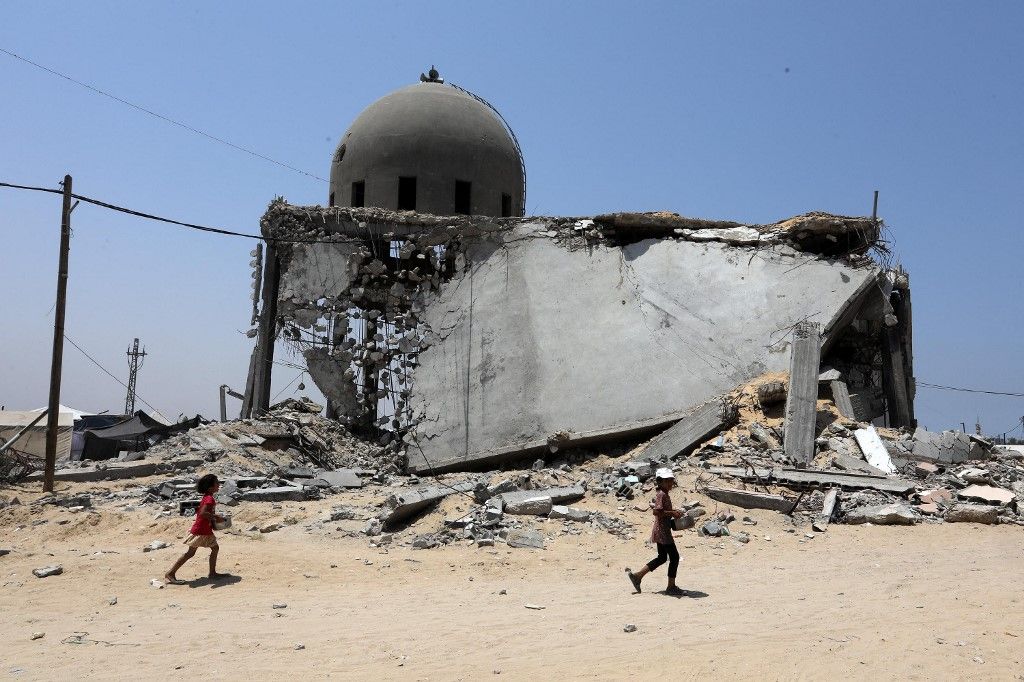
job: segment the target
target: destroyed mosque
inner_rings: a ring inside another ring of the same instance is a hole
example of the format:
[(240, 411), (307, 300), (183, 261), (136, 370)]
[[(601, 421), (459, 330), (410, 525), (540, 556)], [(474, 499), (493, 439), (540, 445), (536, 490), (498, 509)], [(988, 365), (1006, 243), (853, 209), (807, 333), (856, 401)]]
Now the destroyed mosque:
[(764, 225), (691, 218), (672, 213), (616, 213), (584, 217), (525, 217), (526, 171), (518, 141), (499, 113), (482, 98), (443, 81), (433, 69), (418, 82), (373, 102), (351, 125), (333, 153), (327, 206), (294, 206), (278, 198), (260, 221), (267, 251), (257, 270), (260, 297), (243, 417), (259, 415), (268, 410), (275, 340), (282, 337), (328, 401), (327, 414), (355, 433), (388, 446), (409, 474), (478, 470), (596, 443), (637, 442), (676, 424), (688, 428), (688, 448), (727, 427), (735, 417), (734, 392), (761, 377), (787, 402), (786, 457), (803, 466), (815, 456), (815, 416), (819, 390), (847, 419), (909, 429), (915, 427), (910, 288), (907, 273), (891, 265), (877, 219), (813, 212)]

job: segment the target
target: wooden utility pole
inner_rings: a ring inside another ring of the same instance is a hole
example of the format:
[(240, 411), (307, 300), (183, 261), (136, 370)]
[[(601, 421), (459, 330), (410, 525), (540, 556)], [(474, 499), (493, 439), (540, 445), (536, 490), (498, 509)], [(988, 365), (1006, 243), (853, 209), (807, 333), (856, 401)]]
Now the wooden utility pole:
[(63, 182), (63, 195), (60, 246), (51, 369), (45, 453), (45, 462), (43, 492), (53, 491), (58, 431), (62, 364), (70, 237), (70, 222), (72, 191), (72, 176), (66, 175)]

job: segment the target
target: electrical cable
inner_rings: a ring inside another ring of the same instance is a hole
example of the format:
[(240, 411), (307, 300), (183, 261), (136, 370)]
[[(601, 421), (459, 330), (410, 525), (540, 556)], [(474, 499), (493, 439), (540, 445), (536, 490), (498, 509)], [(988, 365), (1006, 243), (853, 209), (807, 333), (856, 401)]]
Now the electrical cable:
[(928, 382), (917, 381), (915, 385), (924, 387), (945, 390), (1001, 396), (1014, 397), (1024, 397), (1024, 393), (1005, 392), (957, 387), (927, 383)]
[(271, 398), (271, 402), (276, 401), (279, 396), (293, 384), (303, 376), (305, 375), (305, 371), (303, 371), (284, 387), (276, 394)]
[(289, 165), (247, 148), (236, 144), (153, 111), (107, 92), (87, 83), (82, 82), (55, 70), (32, 61), (0, 46), (0, 51), (16, 59), (63, 79), (161, 120), (224, 145), (292, 171), (326, 183), (328, 180), (314, 174)]
[[(65, 332), (64, 337), (68, 342), (101, 370), (126, 389), (129, 387), (116, 376), (105, 368), (76, 343)], [(136, 392), (136, 396), (140, 401), (151, 409), (157, 414), (161, 416), (166, 421), (171, 422), (164, 414), (143, 398)]]
[[(72, 197), (78, 200), (115, 211), (147, 219), (211, 233), (260, 240), (277, 243), (326, 244), (337, 243), (337, 240), (316, 240), (286, 239), (264, 236), (256, 234), (239, 232), (179, 221), (135, 210), (72, 193)], [(0, 182), (0, 187), (57, 194), (62, 194), (62, 190), (49, 188), (21, 185), (10, 183)]]

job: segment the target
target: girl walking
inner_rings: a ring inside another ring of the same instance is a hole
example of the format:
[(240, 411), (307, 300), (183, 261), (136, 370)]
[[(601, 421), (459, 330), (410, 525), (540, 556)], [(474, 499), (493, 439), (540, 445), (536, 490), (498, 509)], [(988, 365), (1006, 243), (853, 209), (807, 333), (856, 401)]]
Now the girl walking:
[(685, 593), (675, 584), (679, 560), (679, 554), (672, 535), (672, 519), (683, 516), (681, 511), (673, 509), (669, 492), (677, 484), (670, 468), (658, 468), (655, 474), (657, 485), (657, 493), (652, 511), (654, 520), (650, 541), (657, 546), (658, 556), (650, 561), (639, 571), (634, 573), (627, 567), (626, 572), (636, 592), (641, 593), (641, 581), (646, 575), (668, 561), (668, 586), (665, 593), (669, 595), (680, 596)]
[(224, 519), (215, 513), (216, 501), (213, 496), (220, 489), (219, 479), (214, 474), (207, 474), (200, 478), (196, 485), (197, 489), (203, 496), (197, 512), (195, 521), (185, 542), (188, 547), (187, 551), (179, 558), (165, 575), (166, 584), (180, 585), (186, 583), (176, 578), (176, 571), (194, 555), (199, 547), (204, 547), (210, 549), (208, 578), (213, 579), (223, 578), (229, 575), (215, 571), (219, 548), (213, 527), (215, 523)]

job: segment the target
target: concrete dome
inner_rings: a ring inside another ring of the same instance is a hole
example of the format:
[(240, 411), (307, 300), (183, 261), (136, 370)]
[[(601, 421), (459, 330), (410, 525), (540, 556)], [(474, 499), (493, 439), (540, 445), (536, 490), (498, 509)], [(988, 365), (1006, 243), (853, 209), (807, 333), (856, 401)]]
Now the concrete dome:
[(351, 125), (339, 143), (332, 162), (330, 178), (330, 203), (337, 206), (371, 206), (444, 215), (460, 213), (493, 216), (523, 215), (524, 192), (523, 171), (517, 146), (501, 121), (486, 105), (452, 86), (433, 81), (426, 81), (400, 89), (379, 99), (364, 110)]

